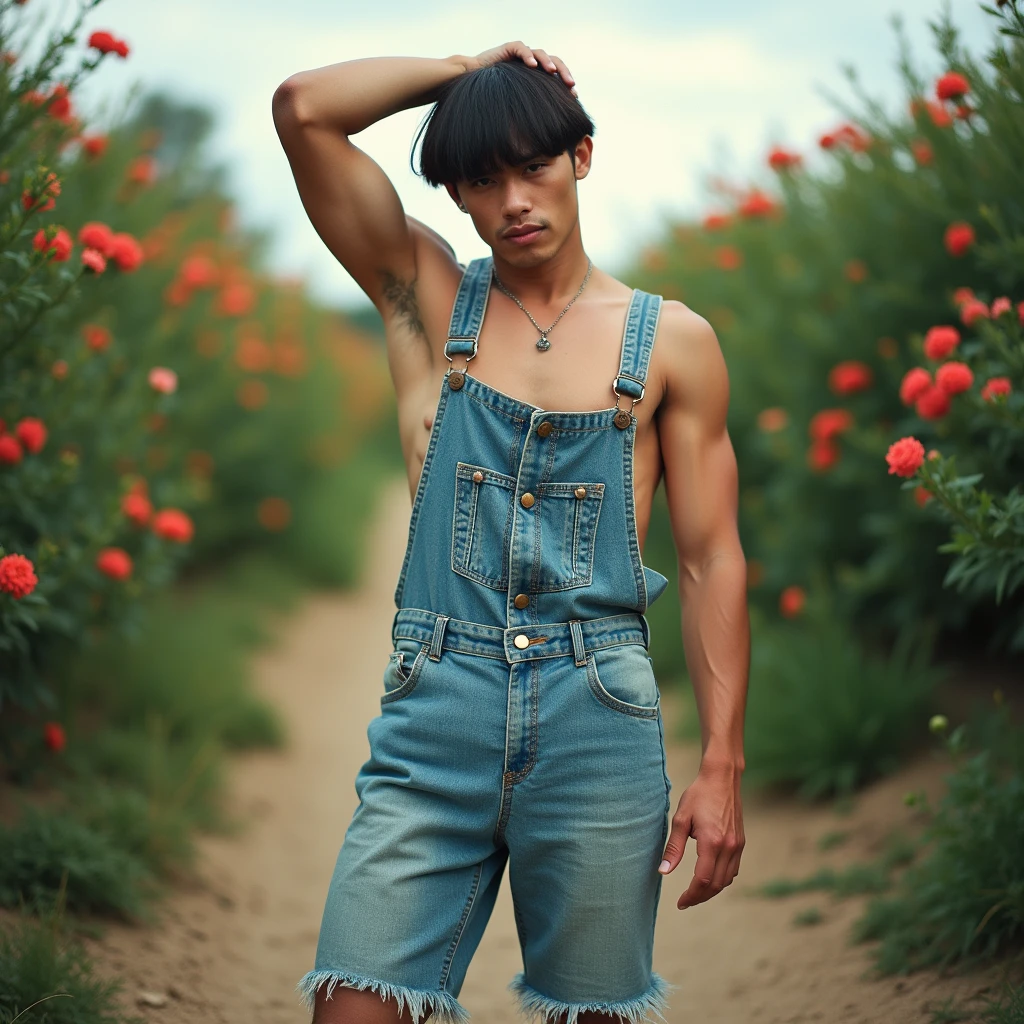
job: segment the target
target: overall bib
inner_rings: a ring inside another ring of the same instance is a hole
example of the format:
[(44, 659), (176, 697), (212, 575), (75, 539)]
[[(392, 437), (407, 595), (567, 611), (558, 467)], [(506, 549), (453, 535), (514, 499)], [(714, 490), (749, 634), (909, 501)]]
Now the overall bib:
[(649, 631), (644, 612), (668, 585), (666, 577), (641, 563), (633, 491), (634, 403), (642, 398), (662, 297), (634, 290), (624, 326), (619, 371), (611, 385), (616, 405), (597, 411), (546, 411), (493, 389), (469, 373), (491, 289), (491, 258), (470, 262), (456, 295), (445, 353), (451, 364), (444, 376), (411, 515), (407, 546), (395, 594), (393, 649), (384, 672), (381, 712), (367, 727), (371, 753), (355, 779), (359, 803), (348, 826), (327, 894), (314, 967), (297, 985), (309, 1008), (320, 985), (369, 988), (407, 1007), (415, 1024), (429, 1007), (436, 1022), (467, 1022), (469, 1013), (456, 999), (493, 907), (507, 861), (524, 970), (508, 984), (524, 1014), (573, 1024), (586, 1009), (618, 1014), (632, 1024), (666, 1008), (670, 984), (652, 970), (654, 927), (663, 876), (658, 871), (668, 830), (670, 781), (667, 774), (659, 691), (648, 652)]

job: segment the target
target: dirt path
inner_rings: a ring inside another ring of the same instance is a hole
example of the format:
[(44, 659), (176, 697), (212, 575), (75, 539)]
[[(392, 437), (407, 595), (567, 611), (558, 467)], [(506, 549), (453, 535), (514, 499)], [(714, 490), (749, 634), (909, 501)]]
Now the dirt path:
[[(349, 595), (315, 597), (284, 627), (281, 645), (256, 660), (257, 685), (280, 707), (292, 737), (287, 751), (243, 756), (233, 760), (231, 791), (234, 807), (251, 822), (242, 837), (201, 839), (201, 884), (178, 892), (166, 903), (161, 927), (145, 930), (116, 926), (90, 945), (102, 968), (126, 978), (126, 1000), (133, 1011), (153, 1021), (246, 1024), (301, 1024), (308, 1019), (293, 986), (312, 965), (324, 896), (337, 853), (356, 803), (354, 776), (367, 755), (366, 725), (379, 710), (379, 679), (390, 643), (393, 585), (400, 567), (409, 515), (408, 493), (400, 481), (385, 494), (377, 524), (373, 578)], [(927, 1008), (954, 994), (961, 999), (982, 988), (991, 976), (960, 979), (921, 975), (873, 982), (860, 977), (870, 962), (864, 947), (849, 947), (846, 938), (861, 901), (833, 902), (827, 894), (810, 893), (775, 902), (751, 896), (747, 890), (777, 875), (802, 875), (826, 864), (839, 865), (875, 852), (889, 825), (906, 819), (901, 795), (915, 787), (938, 793), (943, 765), (926, 759), (865, 793), (849, 817), (748, 796), (744, 799), (747, 843), (742, 870), (734, 885), (702, 906), (679, 912), (674, 904), (691, 876), (696, 853), (689, 843), (682, 865), (665, 881), (656, 934), (655, 968), (677, 986), (668, 1021), (732, 1024), (786, 1022), (929, 1022)], [(506, 873), (498, 903), (459, 998), (481, 1024), (520, 1021), (506, 983), (521, 966)], [(674, 743), (668, 749), (673, 809), (699, 763), (696, 749)], [(817, 851), (816, 837), (838, 828), (853, 830), (853, 840), (827, 854)], [(812, 905), (821, 908), (822, 923), (801, 928), (791, 923), (795, 913)], [(681, 709), (667, 688), (663, 698), (667, 737)], [(141, 991), (166, 996), (164, 1006), (152, 1007), (135, 1003)]]

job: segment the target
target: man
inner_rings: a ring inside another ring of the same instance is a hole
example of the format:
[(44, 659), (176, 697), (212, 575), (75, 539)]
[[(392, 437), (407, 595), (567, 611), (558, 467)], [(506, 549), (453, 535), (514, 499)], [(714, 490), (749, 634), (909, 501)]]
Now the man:
[[(524, 969), (510, 984), (522, 1010), (560, 1024), (639, 1020), (666, 1007), (669, 986), (651, 967), (654, 924), (662, 878), (680, 863), (688, 836), (697, 839), (696, 872), (676, 906), (700, 904), (733, 882), (744, 843), (740, 799), (749, 644), (745, 564), (736, 526), (737, 468), (726, 426), (729, 379), (711, 325), (685, 305), (633, 290), (592, 265), (582, 245), (576, 187), (591, 169), (593, 127), (563, 61), (515, 41), (473, 57), (358, 59), (292, 75), (274, 94), (273, 116), (306, 211), (323, 241), (373, 301), (383, 317), (413, 507), (379, 715), (369, 724), (370, 756), (355, 781), (360, 801), (342, 843), (325, 906), (315, 966), (298, 984), (318, 1024), (383, 1024), (405, 1018), (465, 1022), (469, 1014), (456, 998), (492, 908), (507, 862)], [(668, 835), (669, 789), (660, 706), (644, 612), (668, 581), (640, 559), (654, 493), (663, 472), (678, 555), (686, 658), (701, 717), (703, 757), (697, 777), (682, 794)], [(464, 210), (493, 254), (463, 268), (443, 238), (407, 214), (381, 167), (353, 144), (350, 137), (393, 112), (431, 102), (435, 104), (421, 130), (420, 173)]]

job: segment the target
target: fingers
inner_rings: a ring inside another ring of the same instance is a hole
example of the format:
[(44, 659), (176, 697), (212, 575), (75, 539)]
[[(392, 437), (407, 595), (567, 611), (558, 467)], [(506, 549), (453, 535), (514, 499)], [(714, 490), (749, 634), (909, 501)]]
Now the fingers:
[(677, 810), (672, 822), (672, 829), (665, 846), (663, 857), (659, 870), (662, 874), (668, 874), (678, 866), (682, 859), (686, 843), (689, 837), (693, 818)]
[(524, 48), (529, 57), (523, 57), (524, 61), (532, 66), (538, 66), (551, 73), (559, 75), (574, 95), (578, 95), (573, 76), (565, 64), (560, 58), (550, 55), (542, 49), (536, 48)]
[(738, 872), (740, 858), (745, 840), (733, 833), (713, 838), (697, 837), (698, 858), (690, 885), (677, 902), (677, 908), (683, 909), (706, 901), (730, 884)]

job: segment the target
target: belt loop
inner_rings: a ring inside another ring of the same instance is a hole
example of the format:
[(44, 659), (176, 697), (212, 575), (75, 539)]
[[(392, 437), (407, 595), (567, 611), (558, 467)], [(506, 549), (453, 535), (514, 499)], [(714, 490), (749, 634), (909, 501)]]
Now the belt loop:
[(645, 649), (649, 651), (650, 639), (650, 631), (649, 624), (644, 614), (640, 613), (640, 617), (641, 628), (643, 635), (644, 645)]
[(442, 643), (446, 627), (450, 617), (449, 615), (438, 614), (434, 625), (434, 629), (428, 656), (432, 660), (439, 661), (442, 653)]
[(586, 651), (584, 645), (580, 620), (576, 619), (571, 619), (569, 623), (572, 640), (575, 665), (582, 668), (586, 663)]

